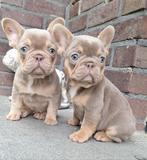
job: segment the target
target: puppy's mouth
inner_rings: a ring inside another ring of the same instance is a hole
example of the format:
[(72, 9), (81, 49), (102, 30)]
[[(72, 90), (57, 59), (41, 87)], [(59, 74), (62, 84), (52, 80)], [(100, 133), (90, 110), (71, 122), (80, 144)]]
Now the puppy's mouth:
[(83, 75), (81, 74), (82, 75), (76, 74), (75, 73), (72, 77), (73, 80), (79, 81), (83, 83), (84, 84), (90, 84), (95, 85), (97, 82), (99, 78), (98, 79), (98, 75), (94, 75), (89, 71), (88, 73)]

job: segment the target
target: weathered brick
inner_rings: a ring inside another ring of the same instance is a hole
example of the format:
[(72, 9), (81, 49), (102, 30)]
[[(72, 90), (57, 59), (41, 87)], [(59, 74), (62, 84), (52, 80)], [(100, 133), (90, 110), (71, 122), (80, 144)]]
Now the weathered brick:
[(138, 94), (142, 94), (146, 95), (147, 93), (147, 74), (143, 73), (133, 73), (131, 77), (131, 79), (129, 85), (129, 92), (132, 93)]
[(147, 38), (147, 34), (146, 30), (147, 26), (147, 16), (142, 16), (140, 17), (136, 17), (132, 19), (130, 19), (126, 21), (121, 22), (115, 25), (114, 26), (116, 31), (114, 39), (114, 41), (120, 41), (128, 39), (141, 38)]
[(0, 55), (4, 55), (10, 48), (7, 43), (4, 42), (0, 42)]
[(103, 0), (86, 0), (86, 2), (85, 0), (83, 4), (82, 2), (81, 10), (82, 12), (87, 10), (105, 1)]
[(0, 24), (0, 38), (6, 38), (1, 26)]
[(134, 66), (137, 67), (143, 68), (147, 68), (147, 47), (145, 47), (137, 46), (136, 49), (136, 53), (134, 62)]
[(40, 13), (44, 13), (50, 15), (50, 14), (55, 15), (61, 16), (64, 17), (65, 7), (57, 4), (56, 2), (56, 4), (52, 2), (46, 1), (48, 0), (42, 0), (44, 1), (40, 0), (35, 0), (31, 1), (29, 0), (25, 0), (24, 4), (24, 8), (28, 10), (29, 10)]
[(4, 72), (0, 72), (0, 85), (3, 86), (10, 86), (11, 87), (13, 83), (14, 74), (12, 73)]
[(81, 16), (80, 16), (75, 19), (73, 19), (70, 21), (68, 26), (71, 31), (71, 32), (75, 32), (83, 29), (86, 27), (87, 17), (87, 15), (83, 15)]
[(10, 96), (12, 91), (12, 87), (8, 87), (0, 86), (0, 95), (9, 96)]
[(127, 97), (128, 100), (131, 106), (133, 113), (137, 119), (145, 119), (145, 118), (147, 114), (147, 99), (143, 99), (135, 98)]
[(123, 16), (125, 14), (129, 14), (127, 13), (133, 12), (138, 10), (147, 8), (147, 1), (145, 0), (123, 0), (124, 3), (122, 11)]
[(79, 4), (80, 2), (79, 1), (74, 4), (72, 5), (71, 3), (70, 10), (70, 18), (71, 18), (78, 15), (79, 9)]
[(128, 67), (130, 66), (143, 68), (147, 68), (147, 47), (137, 46), (137, 45), (135, 46), (125, 46), (117, 48), (116, 51), (113, 61), (113, 66), (116, 67)]
[(22, 7), (23, 3), (23, 1), (21, 0), (1, 0), (0, 3), (4, 3), (13, 5), (17, 6)]
[(23, 25), (34, 27), (38, 27), (41, 28), (43, 23), (43, 17), (34, 15), (31, 13), (32, 14), (28, 13), (25, 13), (21, 12), (18, 10), (12, 10), (9, 8), (4, 8), (2, 5), (1, 8), (2, 17), (7, 17), (12, 18), (16, 20)]
[(110, 70), (106, 69), (105, 72), (106, 77), (115, 85), (123, 92), (129, 92), (129, 85), (130, 79), (132, 75), (132, 72), (131, 71), (127, 71), (123, 72), (125, 71), (120, 71)]
[(113, 66), (116, 67), (127, 67), (132, 66), (134, 65), (134, 61), (135, 55), (136, 46), (126, 46), (124, 47), (120, 47), (116, 49), (115, 54), (113, 60)]
[(117, 17), (118, 7), (119, 1), (115, 0), (112, 1), (107, 4), (105, 4), (100, 7), (99, 6), (91, 10), (90, 11), (88, 15), (88, 27), (97, 26), (95, 25), (101, 24), (112, 19)]

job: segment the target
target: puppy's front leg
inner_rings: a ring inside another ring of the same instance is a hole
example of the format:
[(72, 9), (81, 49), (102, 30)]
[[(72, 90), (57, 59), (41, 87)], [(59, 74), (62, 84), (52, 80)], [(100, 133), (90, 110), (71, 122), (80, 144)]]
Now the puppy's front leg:
[(6, 118), (9, 120), (15, 120), (13, 121), (18, 120), (21, 118), (21, 111), (22, 101), (19, 95), (14, 95), (13, 93), (12, 98), (10, 111), (7, 116)]
[(70, 139), (73, 141), (77, 142), (82, 143), (86, 141), (93, 135), (96, 130), (96, 128), (98, 124), (99, 118), (100, 120), (100, 115), (97, 114), (96, 116), (95, 113), (91, 113), (87, 111), (85, 111), (84, 119), (83, 120), (80, 130), (75, 132), (70, 135)]
[(47, 110), (47, 115), (46, 113), (45, 121), (44, 122), (49, 125), (56, 125), (57, 123), (57, 112), (60, 102), (59, 103), (59, 99), (60, 98), (56, 97), (57, 99), (54, 98), (50, 100)]

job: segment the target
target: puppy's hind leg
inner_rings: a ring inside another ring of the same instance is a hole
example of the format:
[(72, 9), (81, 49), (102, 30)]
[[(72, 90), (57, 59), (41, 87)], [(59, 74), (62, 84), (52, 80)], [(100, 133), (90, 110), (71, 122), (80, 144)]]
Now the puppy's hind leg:
[(46, 112), (35, 112), (33, 115), (34, 118), (41, 120), (45, 120), (46, 114)]
[(96, 134), (94, 136), (94, 137), (97, 141), (104, 142), (111, 142), (112, 140), (112, 139), (108, 137), (105, 131), (100, 131), (96, 132)]

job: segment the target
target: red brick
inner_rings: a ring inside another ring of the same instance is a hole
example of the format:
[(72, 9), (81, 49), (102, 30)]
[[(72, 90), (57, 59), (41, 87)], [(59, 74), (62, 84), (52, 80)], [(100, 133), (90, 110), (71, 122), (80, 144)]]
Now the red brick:
[(17, 6), (22, 7), (23, 3), (23, 1), (21, 0), (1, 0), (0, 2), (3, 3), (9, 4)]
[(79, 3), (81, 2), (76, 2), (76, 3), (70, 6), (70, 18), (71, 18), (78, 15), (79, 9)]
[(25, 0), (24, 4), (24, 8), (28, 10), (29, 10), (40, 13), (45, 13), (49, 15), (52, 14), (52, 15), (56, 15), (64, 17), (65, 7), (57, 4), (56, 2), (56, 4), (52, 2), (46, 1), (48, 0), (42, 0), (44, 1), (40, 0), (32, 0), (34, 1), (30, 0), (32, 1), (28, 0)]
[(142, 16), (140, 17), (136, 17), (132, 19), (126, 20), (128, 21), (121, 22), (117, 24), (114, 26), (116, 31), (114, 39), (114, 41), (120, 41), (128, 39), (139, 38), (147, 38), (147, 34), (146, 30), (147, 26), (147, 16)]
[(86, 0), (86, 2), (85, 0), (83, 4), (82, 2), (81, 10), (82, 12), (87, 10), (105, 1), (103, 0)]
[(70, 0), (53, 0), (55, 1), (62, 4), (66, 6), (67, 5), (70, 3)]
[(5, 66), (2, 62), (3, 57), (0, 56), (0, 71), (11, 72), (13, 72)]
[(134, 116), (138, 119), (145, 119), (145, 118), (147, 114), (147, 99), (143, 99), (133, 98), (128, 98), (130, 97), (127, 98), (131, 106)]
[(120, 71), (110, 70), (106, 69), (105, 72), (106, 77), (115, 85), (123, 92), (129, 92), (129, 84), (132, 73), (131, 71), (127, 71), (123, 72), (125, 71)]
[(4, 72), (0, 72), (0, 85), (3, 86), (12, 86), (13, 82), (14, 74), (12, 73)]
[(3, 6), (1, 7), (2, 17), (7, 17), (12, 18), (16, 20), (23, 25), (34, 27), (38, 27), (41, 28), (43, 23), (43, 17), (34, 15), (31, 13), (32, 14), (28, 13), (24, 13), (20, 12), (17, 10), (12, 10), (8, 8), (4, 8)]
[(7, 43), (4, 42), (0, 42), (0, 55), (5, 55), (5, 54), (10, 48)]
[(127, 13), (133, 12), (138, 10), (147, 8), (147, 1), (145, 0), (123, 0), (124, 3), (122, 11), (123, 16), (125, 14), (129, 14)]
[(69, 23), (69, 29), (72, 31), (70, 32), (74, 32), (84, 29), (86, 27), (87, 17), (87, 15), (83, 15), (76, 18), (77, 19), (72, 19)]
[(147, 68), (147, 47), (145, 47), (137, 46), (136, 49), (136, 54), (134, 62), (134, 66), (137, 67), (143, 68)]
[(116, 67), (127, 67), (132, 66), (134, 65), (134, 61), (135, 55), (136, 46), (124, 46), (126, 47), (121, 47), (117, 48), (114, 56), (113, 62), (113, 66)]
[(143, 73), (133, 73), (131, 77), (130, 83), (129, 86), (129, 92), (132, 93), (138, 94), (142, 94), (146, 95), (147, 93), (147, 74)]
[(0, 24), (0, 38), (6, 38), (1, 26)]
[(97, 26), (95, 25), (101, 24), (117, 17), (118, 7), (118, 0), (114, 0), (108, 3), (109, 4), (101, 5), (103, 6), (97, 8), (97, 7), (92, 10), (90, 10), (88, 17), (88, 27)]
[(9, 96), (10, 96), (12, 91), (12, 87), (6, 87), (0, 86), (0, 95)]
[(135, 46), (125, 46), (117, 48), (116, 51), (113, 61), (113, 66), (116, 67), (128, 67), (130, 66), (143, 68), (147, 68), (147, 47), (137, 46), (137, 45)]

